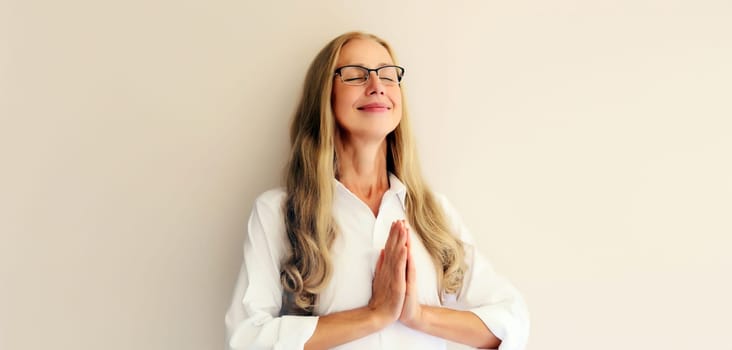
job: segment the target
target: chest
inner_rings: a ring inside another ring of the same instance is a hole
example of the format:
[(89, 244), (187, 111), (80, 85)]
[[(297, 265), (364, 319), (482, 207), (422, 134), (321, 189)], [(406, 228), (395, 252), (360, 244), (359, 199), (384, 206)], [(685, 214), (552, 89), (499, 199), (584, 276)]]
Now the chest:
[[(399, 200), (385, 200), (381, 203), (378, 216), (374, 217), (365, 206), (361, 209), (342, 206), (334, 210), (338, 233), (331, 250), (333, 273), (330, 283), (320, 295), (316, 312), (321, 315), (366, 306), (372, 294), (372, 282), (378, 257), (386, 241), (393, 221), (404, 219), (406, 215)], [(421, 303), (429, 305), (440, 305), (435, 265), (416, 232), (411, 232), (412, 254), (417, 270), (418, 297)]]

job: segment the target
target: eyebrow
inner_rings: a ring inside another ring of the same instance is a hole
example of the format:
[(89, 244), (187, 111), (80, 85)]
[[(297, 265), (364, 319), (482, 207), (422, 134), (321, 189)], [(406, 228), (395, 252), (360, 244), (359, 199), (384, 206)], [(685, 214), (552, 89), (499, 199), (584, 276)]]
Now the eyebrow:
[[(394, 65), (394, 63), (387, 63), (381, 62), (377, 64), (378, 67), (390, 65)], [(356, 63), (350, 63), (345, 65), (357, 65), (366, 67), (367, 66), (363, 63), (358, 62)]]

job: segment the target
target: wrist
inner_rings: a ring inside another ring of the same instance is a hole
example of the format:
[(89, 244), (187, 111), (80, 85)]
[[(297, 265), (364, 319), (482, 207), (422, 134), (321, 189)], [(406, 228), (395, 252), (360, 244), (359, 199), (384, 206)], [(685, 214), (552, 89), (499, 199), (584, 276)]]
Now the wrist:
[(367, 307), (368, 314), (368, 318), (372, 327), (375, 332), (384, 328), (390, 323), (390, 319), (387, 314), (375, 308)]
[(432, 311), (431, 307), (423, 305), (419, 305), (415, 313), (413, 318), (409, 320), (409, 321), (406, 325), (410, 328), (424, 333), (428, 333), (430, 326), (430, 322), (432, 314), (431, 311)]

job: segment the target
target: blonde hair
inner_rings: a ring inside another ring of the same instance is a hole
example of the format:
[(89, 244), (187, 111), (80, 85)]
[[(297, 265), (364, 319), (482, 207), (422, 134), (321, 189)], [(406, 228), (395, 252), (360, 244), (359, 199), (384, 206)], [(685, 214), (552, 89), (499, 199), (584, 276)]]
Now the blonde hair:
[[(358, 38), (374, 40), (386, 48), (394, 60), (393, 50), (385, 41), (373, 35), (360, 32), (349, 32), (335, 38), (318, 53), (307, 72), (302, 96), (290, 128), (291, 151), (285, 174), (286, 190), (286, 200), (283, 208), (287, 235), (291, 250), (283, 265), (281, 273), (281, 281), (284, 289), (282, 314), (312, 314), (318, 295), (329, 282), (333, 270), (330, 248), (336, 236), (337, 229), (332, 213), (336, 167), (334, 142), (337, 127), (331, 104), (335, 65), (341, 49), (348, 41)], [(464, 252), (461, 241), (451, 233), (444, 212), (422, 177), (406, 107), (403, 103), (401, 121), (394, 131), (387, 135), (387, 170), (395, 174), (407, 188), (405, 207), (408, 221), (417, 233), (436, 266), (440, 293), (457, 293), (461, 288), (465, 271)], [(404, 101), (404, 92), (402, 87), (402, 101)]]

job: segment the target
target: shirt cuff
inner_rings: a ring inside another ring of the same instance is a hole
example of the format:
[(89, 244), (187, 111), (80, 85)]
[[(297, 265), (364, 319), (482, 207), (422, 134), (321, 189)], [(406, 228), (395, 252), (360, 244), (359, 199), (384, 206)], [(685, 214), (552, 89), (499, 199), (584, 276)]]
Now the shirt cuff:
[(315, 316), (281, 316), (281, 324), (279, 328), (278, 341), (273, 349), (278, 350), (286, 350), (295, 349), (299, 350), (303, 349), (305, 344), (313, 335), (318, 322), (319, 317)]
[(525, 324), (516, 318), (516, 316), (503, 307), (496, 307), (486, 306), (468, 310), (478, 316), (493, 334), (501, 340), (498, 350), (524, 350), (526, 346), (528, 335), (528, 324)]

